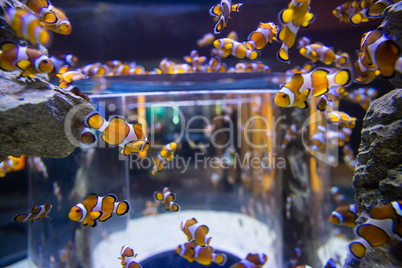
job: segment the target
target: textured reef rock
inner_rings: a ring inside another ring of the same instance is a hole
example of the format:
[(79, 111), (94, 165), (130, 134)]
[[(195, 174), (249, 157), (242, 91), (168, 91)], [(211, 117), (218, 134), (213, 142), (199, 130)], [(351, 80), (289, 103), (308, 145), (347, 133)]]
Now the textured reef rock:
[(402, 179), (401, 175), (402, 161), (402, 89), (395, 89), (372, 103), (364, 119), (364, 123), (362, 131), (362, 139), (357, 159), (358, 163), (355, 170), (354, 183), (356, 198), (361, 207), (366, 210), (370, 205), (377, 205), (381, 203), (387, 203), (395, 200), (402, 199)]
[[(355, 193), (355, 197), (360, 208), (365, 212), (371, 206), (376, 206), (393, 201), (402, 199), (402, 93), (402, 89), (395, 89), (372, 103), (365, 117), (362, 132), (362, 139), (359, 150), (353, 183)], [(352, 259), (344, 267), (402, 267), (402, 262), (400, 254), (402, 250), (402, 244), (392, 240), (391, 242), (383, 246), (376, 248), (368, 253), (364, 259), (358, 264), (353, 264)]]
[(0, 133), (0, 161), (4, 160), (7, 156), (11, 155), (17, 157), (23, 154), (29, 156), (54, 157), (66, 157), (79, 145), (78, 141), (82, 130), (84, 126), (82, 123), (86, 114), (93, 110), (89, 103), (83, 99), (70, 93), (56, 87), (40, 78), (36, 79), (35, 82), (25, 83), (14, 80), (15, 72), (0, 72), (0, 120), (1, 124)]
[[(402, 50), (402, 2), (400, 2), (393, 5), (392, 6), (389, 10), (387, 14), (387, 16), (381, 26), (382, 27), (383, 27), (385, 32), (387, 36), (393, 39), (399, 46)], [(396, 76), (389, 80), (396, 88), (402, 88), (402, 73), (397, 73)]]

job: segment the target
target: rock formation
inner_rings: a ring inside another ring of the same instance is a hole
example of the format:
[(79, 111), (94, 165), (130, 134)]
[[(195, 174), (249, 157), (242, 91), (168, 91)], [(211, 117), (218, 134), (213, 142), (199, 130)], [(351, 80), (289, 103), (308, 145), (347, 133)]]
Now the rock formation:
[[(367, 211), (369, 207), (381, 205), (393, 201), (402, 199), (402, 100), (402, 89), (395, 89), (372, 103), (365, 117), (362, 132), (362, 138), (359, 150), (353, 183), (355, 194), (355, 198), (359, 206), (363, 211)], [(367, 253), (366, 257), (359, 263), (352, 264), (352, 259), (344, 267), (402, 267), (402, 262), (398, 253), (402, 250), (401, 243), (395, 243), (391, 239), (391, 242), (383, 246), (374, 248), (374, 250)]]
[(7, 156), (11, 155), (17, 157), (23, 154), (29, 156), (54, 157), (66, 157), (79, 145), (78, 141), (82, 130), (84, 126), (82, 123), (85, 115), (92, 111), (92, 107), (82, 98), (60, 89), (41, 79), (37, 79), (35, 82), (25, 83), (12, 79), (12, 73), (0, 73), (0, 120), (1, 124), (0, 133), (0, 161), (4, 160)]

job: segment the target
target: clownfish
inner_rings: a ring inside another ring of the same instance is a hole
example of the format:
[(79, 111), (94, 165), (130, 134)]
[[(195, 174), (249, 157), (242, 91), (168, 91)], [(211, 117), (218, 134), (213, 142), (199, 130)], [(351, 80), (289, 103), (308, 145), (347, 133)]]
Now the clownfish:
[(239, 9), (242, 4), (243, 3), (240, 3), (233, 5), (231, 0), (220, 0), (222, 1), (218, 4), (210, 8), (209, 13), (211, 16), (215, 16), (219, 18), (217, 23), (214, 29), (214, 34), (218, 34), (224, 29), (226, 29), (228, 21), (229, 21), (231, 12), (239, 12)]
[(402, 226), (401, 222), (402, 212), (402, 200), (397, 200), (379, 207), (374, 207), (369, 210), (369, 214), (370, 218), (365, 222), (357, 226), (355, 231), (357, 235), (361, 237), (360, 239), (354, 241), (349, 244), (349, 250), (356, 259), (360, 259), (364, 257), (367, 251), (371, 250), (374, 247), (381, 246), (390, 241), (394, 234), (397, 234), (400, 238), (402, 235)]
[(152, 176), (155, 176), (157, 170), (160, 172), (163, 168), (163, 164), (165, 160), (168, 161), (172, 161), (173, 157), (174, 157), (174, 153), (177, 147), (177, 143), (176, 145), (175, 141), (164, 146), (160, 152), (158, 154), (154, 161), (154, 165), (152, 169)]
[(52, 206), (49, 202), (45, 204), (38, 207), (34, 204), (32, 209), (27, 213), (17, 215), (13, 217), (12, 221), (14, 222), (23, 223), (27, 221), (31, 221), (32, 224), (35, 220), (43, 218), (47, 218), (51, 219), (47, 214), (49, 213), (52, 208)]
[(49, 0), (21, 0), (22, 4), (23, 3), (30, 9), (38, 16), (40, 21), (44, 24), (44, 26), (50, 30), (60, 34), (67, 35), (71, 33), (71, 25), (69, 21), (64, 12), (57, 8), (52, 5)]
[(121, 261), (121, 265), (124, 267), (122, 268), (142, 268), (142, 266), (134, 260), (137, 255), (138, 254), (134, 254), (134, 250), (131, 248), (127, 246), (123, 246), (121, 249), (120, 254), (121, 255), (118, 259), (122, 260)]
[(45, 55), (38, 50), (30, 48), (26, 46), (20, 46), (13, 42), (6, 42), (1, 45), (0, 52), (0, 67), (2, 70), (9, 71), (20, 69), (21, 71), (20, 76), (32, 78), (35, 74), (42, 73), (50, 73), (53, 69), (53, 64), (51, 60)]
[(263, 62), (258, 61), (256, 62), (241, 62), (236, 64), (235, 67), (237, 73), (246, 72), (256, 72), (269, 73), (271, 70), (269, 66), (262, 63)]
[(87, 78), (87, 76), (80, 72), (74, 71), (67, 71), (68, 69), (68, 65), (64, 66), (60, 69), (58, 74), (55, 75), (59, 78), (59, 87), (66, 89), (67, 88), (73, 84), (73, 82), (82, 79)]
[(188, 241), (194, 241), (199, 245), (203, 247), (208, 246), (212, 238), (213, 237), (206, 237), (207, 233), (209, 232), (209, 228), (205, 225), (198, 223), (196, 219), (194, 218), (190, 218), (192, 219), (186, 220), (181, 222), (181, 226), (180, 227), (183, 232), (187, 235)]
[(248, 58), (252, 60), (253, 60), (257, 59), (260, 55), (258, 51), (249, 49), (246, 45), (245, 43), (241, 43), (237, 41), (233, 41), (231, 45), (231, 55), (232, 55), (240, 59)]
[(332, 112), (327, 112), (325, 113), (328, 120), (330, 122), (333, 124), (337, 124), (343, 127), (347, 127), (351, 129), (354, 128), (356, 119), (355, 117), (350, 117), (347, 113), (339, 111), (330, 111)]
[(15, 32), (17, 37), (22, 38), (30, 42), (35, 45), (39, 43), (46, 45), (50, 42), (50, 36), (46, 29), (41, 26), (39, 21), (35, 15), (31, 12), (25, 9), (9, 7), (7, 10), (4, 18), (6, 21)]
[(309, 59), (314, 63), (318, 61), (320, 61), (327, 65), (335, 64), (338, 66), (344, 66), (347, 62), (348, 59), (346, 54), (343, 54), (339, 55), (335, 53), (333, 48), (332, 47), (328, 47), (321, 43), (317, 42), (316, 43), (310, 44), (303, 47), (299, 50), (300, 54), (305, 57)]
[(254, 253), (250, 253), (246, 256), (247, 257), (243, 259), (238, 263), (234, 264), (229, 268), (246, 268), (261, 267), (267, 262), (268, 258), (268, 257), (266, 254), (262, 253), (258, 253), (252, 254)]
[(371, 0), (367, 1), (363, 1), (355, 0), (353, 2), (349, 1), (343, 4), (336, 7), (332, 12), (333, 15), (341, 21), (339, 22), (349, 23), (353, 25), (357, 25), (364, 22), (368, 22), (370, 20), (369, 19), (366, 14), (368, 5), (370, 4)]
[(355, 222), (358, 216), (359, 211), (360, 211), (357, 206), (358, 205), (353, 204), (351, 205), (344, 205), (340, 206), (333, 211), (330, 216), (329, 219), (330, 222), (337, 225), (345, 225), (353, 228), (353, 227), (357, 226)]
[(343, 68), (335, 72), (329, 69), (323, 68), (316, 68), (311, 72), (304, 74), (294, 74), (290, 82), (283, 86), (277, 94), (275, 98), (275, 103), (281, 107), (292, 107), (296, 106), (303, 109), (308, 107), (307, 99), (320, 96), (328, 92), (330, 87), (335, 86), (344, 86), (350, 83), (352, 75), (350, 70), (346, 68)]
[(286, 131), (281, 147), (282, 149), (286, 149), (287, 146), (290, 142), (291, 141), (296, 138), (297, 131), (295, 123), (294, 125), (293, 123), (287, 131)]
[(207, 57), (205, 56), (200, 56), (197, 50), (192, 50), (190, 53), (190, 55), (184, 56), (183, 59), (194, 68), (201, 65), (202, 64), (207, 60)]
[(94, 227), (97, 225), (96, 220), (103, 222), (111, 218), (113, 212), (120, 216), (125, 215), (129, 211), (130, 207), (129, 202), (125, 201), (116, 202), (116, 197), (111, 194), (104, 196), (99, 196), (93, 193), (88, 196), (87, 199), (73, 207), (70, 211), (69, 215), (69, 219), (78, 222), (82, 222), (83, 226), (89, 225), (90, 227)]
[(377, 29), (372, 31), (367, 32), (362, 36), (360, 50), (358, 53), (359, 58), (358, 61), (359, 68), (362, 72), (366, 72), (367, 70), (374, 71), (378, 69), (381, 75), (385, 78), (391, 78), (395, 75), (395, 71), (402, 72), (402, 58), (400, 55), (401, 50), (397, 44), (393, 40), (389, 39), (381, 29)]
[(199, 263), (206, 266), (212, 264), (213, 262), (220, 266), (223, 266), (226, 262), (227, 258), (225, 254), (217, 254), (213, 252), (213, 248), (209, 246), (203, 247), (199, 245), (197, 245), (194, 249), (194, 260)]
[(173, 193), (169, 191), (171, 190), (167, 187), (165, 187), (162, 192), (155, 191), (154, 194), (154, 199), (163, 203), (165, 203), (165, 206), (166, 210), (170, 210), (170, 209), (175, 212), (177, 212), (180, 210), (180, 206), (177, 203), (173, 202), (177, 196)]
[(227, 68), (226, 64), (222, 62), (220, 57), (212, 56), (207, 65), (207, 72), (225, 72)]
[(215, 39), (215, 38), (214, 34), (210, 33), (208, 33), (204, 35), (201, 39), (197, 40), (197, 44), (200, 48), (201, 47), (207, 46), (212, 44)]
[(71, 33), (72, 29), (71, 24), (67, 17), (63, 11), (53, 6), (52, 5), (50, 9), (55, 15), (57, 19), (56, 22), (52, 23), (48, 23), (44, 20), (44, 25), (50, 30), (59, 34), (66, 35), (72, 34)]
[(59, 73), (60, 69), (65, 66), (68, 66), (69, 68), (75, 66), (78, 61), (78, 57), (75, 56), (71, 54), (60, 54), (58, 53), (50, 57), (50, 59), (53, 63), (54, 67), (54, 71), (57, 73)]
[(247, 47), (252, 50), (254, 49), (258, 49), (259, 50), (265, 47), (267, 43), (272, 44), (273, 39), (274, 40), (276, 41), (276, 37), (278, 30), (278, 26), (273, 23), (274, 22), (263, 23), (261, 21), (257, 29), (249, 34), (248, 39), (249, 41), (245, 43)]
[(232, 44), (234, 41), (233, 39), (227, 38), (220, 38), (222, 39), (218, 39), (213, 42), (214, 47), (218, 49), (218, 50), (223, 52), (223, 56), (226, 58), (227, 57), (231, 54), (232, 50)]
[(79, 69), (78, 71), (84, 74), (84, 75), (92, 77), (93, 76), (102, 76), (106, 75), (106, 66), (101, 65), (98, 61), (97, 63), (95, 63), (89, 64)]
[(5, 160), (1, 162), (0, 163), (0, 177), (5, 177), (6, 173), (12, 171), (16, 171), (21, 170), (25, 168), (25, 156), (23, 155), (19, 158), (18, 158), (10, 156)]
[(279, 19), (283, 25), (279, 31), (277, 35), (277, 39), (283, 43), (277, 55), (279, 60), (290, 63), (288, 51), (294, 46), (296, 38), (297, 33), (300, 27), (308, 27), (314, 18), (314, 14), (309, 13), (310, 5), (310, 0), (292, 0), (289, 4), (288, 9), (282, 10), (279, 15)]
[(36, 14), (39, 18), (41, 22), (48, 23), (55, 23), (57, 20), (56, 14), (50, 10), (52, 6), (49, 0), (19, 0), (24, 4)]
[(368, 108), (371, 102), (377, 97), (378, 93), (378, 91), (374, 88), (359, 88), (348, 94), (348, 100), (350, 100), (361, 105), (362, 108), (367, 111)]
[(366, 12), (366, 16), (370, 18), (379, 18), (384, 16), (388, 6), (398, 2), (400, 2), (400, 0), (379, 0), (377, 1), (369, 7), (368, 7)]
[(198, 244), (194, 241), (190, 241), (190, 242), (183, 243), (179, 245), (176, 249), (176, 253), (191, 263), (192, 262), (194, 261), (194, 250)]
[(142, 124), (137, 124), (133, 125), (126, 122), (122, 117), (116, 116), (112, 116), (108, 123), (98, 112), (94, 111), (86, 116), (84, 121), (84, 125), (90, 128), (95, 129), (103, 133), (102, 140), (108, 144), (113, 145), (119, 145), (123, 149), (119, 152), (127, 156), (131, 153), (147, 151), (150, 143), (142, 130)]

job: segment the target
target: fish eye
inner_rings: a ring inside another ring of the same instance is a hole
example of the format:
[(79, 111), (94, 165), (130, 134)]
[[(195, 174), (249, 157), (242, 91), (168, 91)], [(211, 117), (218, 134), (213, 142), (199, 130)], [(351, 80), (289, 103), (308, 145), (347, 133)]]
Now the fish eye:
[(41, 61), (45, 64), (47, 64), (49, 62), (46, 60)]
[(286, 98), (287, 97), (284, 93), (282, 96), (282, 98)]
[(150, 142), (148, 140), (146, 144), (149, 144)]
[(79, 213), (80, 211), (80, 209), (76, 209), (76, 213)]

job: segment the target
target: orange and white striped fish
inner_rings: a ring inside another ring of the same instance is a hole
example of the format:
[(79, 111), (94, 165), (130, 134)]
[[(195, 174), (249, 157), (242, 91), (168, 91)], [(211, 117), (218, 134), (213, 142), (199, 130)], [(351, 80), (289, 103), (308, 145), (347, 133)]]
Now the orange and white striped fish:
[(19, 0), (23, 3), (36, 14), (36, 15), (43, 24), (46, 27), (50, 30), (60, 34), (67, 35), (71, 33), (71, 24), (64, 12), (58, 8), (54, 7), (49, 0)]
[(221, 0), (220, 3), (210, 8), (209, 13), (212, 16), (214, 16), (219, 18), (217, 23), (214, 29), (214, 34), (218, 34), (224, 29), (226, 29), (228, 21), (229, 21), (231, 12), (239, 12), (239, 9), (242, 4), (243, 3), (240, 3), (233, 5), (231, 0)]
[(165, 206), (166, 210), (170, 210), (170, 209), (175, 212), (177, 212), (180, 210), (180, 206), (177, 203), (173, 202), (176, 198), (176, 195), (170, 191), (171, 190), (167, 187), (165, 187), (162, 192), (155, 191), (154, 194), (154, 199), (163, 203), (165, 203)]
[(123, 246), (121, 249), (120, 255), (121, 255), (118, 259), (122, 260), (121, 261), (121, 264), (123, 268), (142, 268), (142, 266), (134, 260), (137, 255), (138, 254), (134, 254), (134, 250), (131, 248), (127, 246)]
[(188, 241), (195, 241), (198, 245), (203, 246), (207, 246), (209, 245), (212, 238), (213, 237), (206, 237), (209, 231), (209, 229), (206, 225), (198, 223), (196, 219), (194, 218), (190, 218), (192, 219), (186, 220), (181, 222), (181, 226), (180, 227), (183, 232), (187, 235)]
[(251, 32), (247, 39), (250, 40), (246, 42), (247, 47), (251, 49), (256, 49), (260, 50), (265, 47), (267, 43), (272, 44), (272, 42), (277, 40), (276, 37), (278, 30), (278, 26), (272, 22), (264, 23), (260, 22), (259, 26), (258, 26), (257, 30)]
[(283, 43), (277, 55), (279, 60), (289, 63), (290, 62), (289, 55), (289, 50), (294, 46), (296, 38), (297, 33), (300, 27), (307, 27), (311, 22), (314, 18), (314, 14), (309, 13), (310, 7), (310, 0), (292, 0), (289, 4), (287, 9), (280, 11), (279, 18), (282, 26), (277, 35), (277, 39)]
[(55, 75), (59, 78), (59, 87), (66, 89), (67, 88), (73, 84), (73, 82), (82, 79), (87, 78), (87, 76), (80, 72), (74, 71), (68, 71), (68, 67), (69, 68), (66, 64), (66, 66), (64, 66), (60, 69), (58, 74)]
[(172, 160), (174, 156), (174, 152), (176, 151), (177, 145), (175, 142), (171, 142), (163, 147), (161, 151), (158, 154), (154, 161), (154, 165), (152, 169), (152, 176), (155, 176), (156, 174), (157, 169), (159, 172), (163, 170), (163, 167), (164, 161), (172, 161)]
[[(150, 143), (142, 130), (142, 124), (135, 124), (135, 125), (127, 123), (122, 117), (118, 116), (111, 116), (108, 122), (97, 112), (95, 111), (86, 116), (84, 123), (85, 126), (99, 131), (103, 133), (102, 140), (108, 144), (113, 145), (117, 145), (122, 148), (119, 152), (125, 155), (129, 155), (131, 153), (136, 153), (146, 151), (150, 148), (149, 147)], [(94, 137), (94, 142), (97, 139)]]
[(250, 253), (245, 257), (247, 258), (242, 259), (240, 262), (233, 265), (229, 268), (244, 268), (257, 267), (261, 267), (267, 262), (268, 258), (268, 257), (266, 254), (262, 253)]
[(50, 42), (50, 36), (46, 29), (41, 26), (39, 21), (35, 15), (31, 12), (29, 10), (18, 8), (9, 7), (7, 10), (4, 18), (6, 21), (14, 31), (17, 37), (22, 38), (26, 40), (35, 45), (39, 43), (46, 45)]
[(49, 213), (52, 208), (52, 206), (49, 202), (45, 204), (38, 207), (34, 204), (32, 209), (27, 213), (21, 214), (19, 214), (13, 217), (12, 221), (14, 222), (23, 223), (27, 221), (31, 221), (32, 224), (36, 219), (47, 218), (51, 219), (50, 218), (47, 214)]
[(78, 222), (82, 222), (83, 226), (89, 225), (90, 227), (94, 227), (97, 225), (96, 220), (103, 222), (107, 220), (112, 217), (113, 212), (120, 216), (125, 215), (129, 211), (130, 207), (128, 201), (124, 201), (116, 202), (116, 197), (111, 194), (104, 196), (99, 196), (93, 193), (88, 196), (87, 199), (73, 207), (70, 211), (69, 216), (70, 220)]
[(389, 242), (394, 235), (402, 236), (402, 200), (397, 200), (378, 207), (371, 208), (368, 213), (370, 217), (367, 221), (357, 226), (355, 230), (356, 234), (361, 237), (349, 244), (349, 250), (353, 257), (357, 259), (360, 259), (364, 257), (368, 251), (371, 251), (373, 247), (381, 246)]
[(1, 45), (0, 52), (0, 68), (6, 71), (21, 70), (20, 76), (33, 78), (35, 74), (44, 73), (50, 73), (53, 69), (53, 64), (51, 60), (45, 55), (37, 49), (28, 48), (27, 46), (20, 46), (13, 42), (6, 42)]

